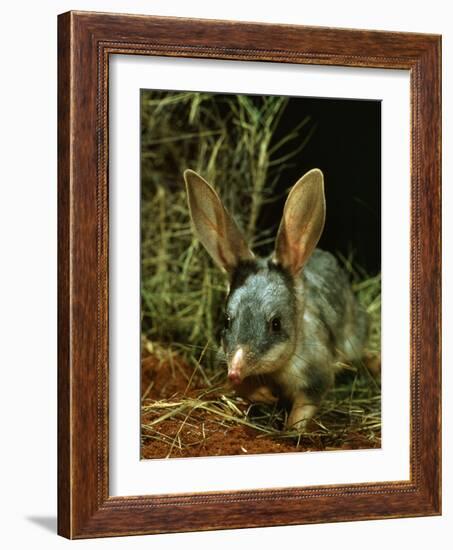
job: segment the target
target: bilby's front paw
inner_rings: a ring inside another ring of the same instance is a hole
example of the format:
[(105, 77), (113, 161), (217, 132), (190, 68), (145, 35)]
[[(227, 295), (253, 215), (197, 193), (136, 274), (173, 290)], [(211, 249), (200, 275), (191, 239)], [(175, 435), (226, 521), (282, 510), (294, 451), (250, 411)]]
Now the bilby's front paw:
[(309, 426), (310, 422), (317, 410), (316, 406), (309, 404), (305, 404), (301, 405), (295, 403), (292, 408), (291, 412), (288, 417), (285, 427), (287, 431), (296, 431), (300, 433), (309, 431)]
[(268, 386), (260, 386), (253, 390), (249, 395), (248, 399), (253, 402), (269, 404), (277, 403), (278, 399), (272, 392)]
[(251, 402), (269, 404), (273, 404), (277, 402), (279, 398), (274, 394), (270, 385), (261, 380), (251, 377), (244, 380), (234, 388), (237, 394)]

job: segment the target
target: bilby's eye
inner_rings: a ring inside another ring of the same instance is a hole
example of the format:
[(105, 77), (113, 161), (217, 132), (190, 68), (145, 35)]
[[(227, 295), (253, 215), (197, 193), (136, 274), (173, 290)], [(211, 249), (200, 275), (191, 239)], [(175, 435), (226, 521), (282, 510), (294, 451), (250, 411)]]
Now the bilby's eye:
[(271, 330), (276, 333), (280, 332), (281, 328), (281, 321), (280, 317), (276, 316), (271, 319), (270, 326)]
[(231, 324), (231, 319), (229, 315), (225, 314), (224, 321), (224, 329), (227, 330), (230, 328)]

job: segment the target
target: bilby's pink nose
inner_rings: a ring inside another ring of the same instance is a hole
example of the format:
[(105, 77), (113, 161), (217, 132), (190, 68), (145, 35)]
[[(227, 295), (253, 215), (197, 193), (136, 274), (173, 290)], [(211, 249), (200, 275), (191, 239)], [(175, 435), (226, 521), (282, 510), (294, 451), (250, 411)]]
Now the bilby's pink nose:
[(228, 371), (228, 377), (231, 382), (237, 384), (241, 382), (242, 377), (242, 373), (244, 362), (244, 352), (242, 348), (238, 348), (235, 353), (232, 360), (230, 367)]
[(229, 371), (228, 374), (228, 379), (234, 384), (239, 384), (241, 381), (241, 377), (238, 371)]

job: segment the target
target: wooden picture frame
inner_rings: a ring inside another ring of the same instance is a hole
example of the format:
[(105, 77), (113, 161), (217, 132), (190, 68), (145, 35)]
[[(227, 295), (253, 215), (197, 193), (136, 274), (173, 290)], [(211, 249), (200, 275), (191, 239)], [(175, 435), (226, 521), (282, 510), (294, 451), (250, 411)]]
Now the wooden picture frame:
[[(441, 218), (441, 87), (440, 80), (441, 38), (435, 35), (355, 30), (81, 12), (70, 12), (58, 16), (58, 156), (59, 309), (58, 314), (58, 533), (69, 538), (78, 538), (311, 523), (435, 515), (441, 514), (441, 372), (440, 368)], [(111, 54), (205, 58), (410, 70), (411, 120), (411, 145), (410, 404), (410, 480), (342, 485), (167, 495), (120, 497), (109, 496), (108, 443), (109, 439), (108, 244), (108, 114), (109, 58)]]

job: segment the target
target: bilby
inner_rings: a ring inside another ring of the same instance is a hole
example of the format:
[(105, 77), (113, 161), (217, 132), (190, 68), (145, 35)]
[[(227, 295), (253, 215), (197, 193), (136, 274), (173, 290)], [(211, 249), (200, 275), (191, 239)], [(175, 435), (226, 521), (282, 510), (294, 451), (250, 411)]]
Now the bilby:
[(228, 276), (229, 284), (220, 352), (228, 367), (228, 378), (239, 393), (252, 401), (272, 402), (280, 398), (291, 405), (285, 428), (301, 432), (305, 431), (328, 389), (332, 386), (335, 374), (335, 363), (339, 361), (347, 362), (362, 358), (367, 338), (368, 328), (367, 316), (356, 300), (346, 274), (332, 254), (316, 248), (324, 227), (326, 210), (323, 173), (318, 169), (311, 169), (293, 186), (287, 198), (276, 238), (274, 253), (268, 258), (258, 258), (251, 250), (233, 218), (227, 211), (214, 189), (196, 172), (187, 169), (184, 174), (190, 214), (196, 234), (214, 261)]

